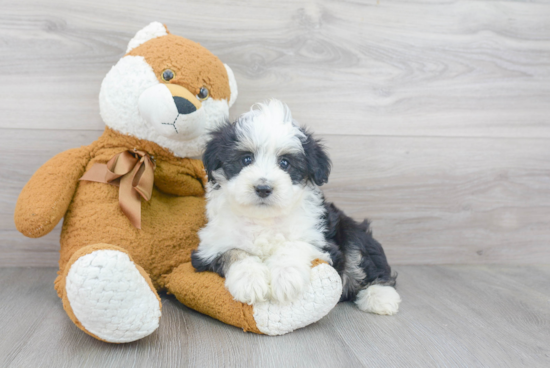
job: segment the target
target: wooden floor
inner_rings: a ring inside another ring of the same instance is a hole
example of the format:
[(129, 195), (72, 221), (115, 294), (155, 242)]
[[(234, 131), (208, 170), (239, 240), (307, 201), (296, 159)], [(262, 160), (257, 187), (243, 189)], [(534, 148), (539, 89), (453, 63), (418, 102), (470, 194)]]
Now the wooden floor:
[(270, 367), (550, 367), (550, 266), (402, 266), (395, 268), (399, 272), (398, 289), (403, 299), (400, 312), (395, 316), (377, 316), (361, 312), (349, 303), (340, 304), (326, 317), (316, 324), (280, 337), (261, 336), (243, 332), (184, 307), (171, 297), (163, 296), (163, 314), (160, 327), (153, 335), (135, 343), (114, 345), (97, 341), (77, 329), (65, 314), (53, 288), (56, 270), (52, 268), (0, 268), (0, 367)]

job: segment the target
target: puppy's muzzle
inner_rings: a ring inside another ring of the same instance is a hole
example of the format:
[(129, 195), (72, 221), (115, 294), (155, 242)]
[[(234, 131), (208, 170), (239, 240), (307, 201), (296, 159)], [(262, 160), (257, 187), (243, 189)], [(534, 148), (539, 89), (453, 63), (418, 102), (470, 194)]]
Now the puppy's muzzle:
[(255, 187), (255, 191), (257, 195), (261, 198), (265, 198), (272, 194), (273, 190), (273, 189), (271, 186), (267, 185), (258, 185), (256, 186)]

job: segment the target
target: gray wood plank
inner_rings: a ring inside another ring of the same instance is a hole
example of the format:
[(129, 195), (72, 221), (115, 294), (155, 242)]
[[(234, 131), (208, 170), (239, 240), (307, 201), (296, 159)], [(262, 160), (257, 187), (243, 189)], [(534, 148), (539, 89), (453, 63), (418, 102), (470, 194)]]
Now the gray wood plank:
[(59, 258), (59, 251), (60, 247), (59, 242), (61, 227), (60, 223), (52, 232), (43, 237), (35, 239), (26, 238), (16, 230), (0, 230), (0, 267), (12, 266), (31, 267), (44, 267), (57, 266)]
[[(518, 139), (423, 137), (373, 137), (320, 135), (325, 141), (334, 164), (329, 184), (324, 189), (328, 200), (333, 201), (355, 219), (371, 218), (375, 236), (383, 243), (391, 263), (397, 264), (492, 263), (529, 263), (550, 262), (550, 183), (547, 176), (550, 171), (550, 142), (546, 139)], [(56, 266), (59, 228), (46, 238), (38, 240), (26, 239), (14, 229), (13, 215), (16, 199), (22, 187), (38, 167), (55, 154), (65, 149), (90, 143), (100, 134), (96, 131), (17, 130), (4, 130), (5, 145), (0, 146), (0, 177), (5, 186), (0, 195), (0, 230), (1, 242), (0, 265), (33, 265)]]
[(240, 87), (240, 97), (232, 113), (239, 114), (261, 99), (277, 97), (290, 103), (297, 118), (310, 123), (317, 132), (326, 134), (515, 137), (550, 137), (550, 72), (550, 4), (546, 2), (485, 1), (465, 2), (431, 1), (306, 1), (282, 0), (268, 5), (263, 1), (248, 1), (239, 5), (224, 1), (151, 3), (147, 1), (27, 1), (5, 0), (0, 18), (0, 127), (35, 129), (102, 129), (97, 103), (100, 82), (108, 70), (122, 55), (128, 41), (136, 31), (152, 20), (163, 21), (174, 32), (202, 43), (234, 68)]
[[(368, 315), (368, 320), (358, 320), (348, 306), (336, 308), (328, 317), (335, 318), (333, 324), (337, 333), (347, 337), (346, 341), (362, 360), (363, 364), (376, 367), (393, 366), (411, 366), (488, 367), (507, 366), (511, 367), (528, 366), (543, 367), (549, 365), (550, 359), (548, 353), (550, 338), (548, 324), (550, 315), (547, 306), (550, 291), (547, 287), (541, 290), (524, 287), (519, 280), (502, 276), (502, 270), (509, 271), (505, 266), (401, 266), (396, 269), (401, 272), (398, 281), (398, 289), (403, 299), (400, 317), (394, 319)], [(549, 266), (539, 267), (513, 267), (518, 278), (529, 279), (541, 269), (547, 274)], [(374, 363), (369, 354), (361, 354), (365, 349), (366, 343), (391, 354), (378, 354)], [(350, 326), (358, 326), (353, 333), (349, 333)]]
[(327, 198), (343, 208), (346, 212), (357, 219), (370, 218), (375, 236), (382, 242), (391, 261), (397, 264), (468, 263), (523, 263), (550, 262), (550, 183), (548, 179), (550, 157), (549, 142), (544, 139), (538, 140), (460, 138), (439, 138), (326, 136), (326, 142), (334, 162), (334, 168), (325, 191)]
[(3, 268), (0, 272), (0, 329), (7, 339), (0, 339), (0, 366), (5, 367), (27, 367), (31, 366), (54, 367), (166, 367), (170, 366), (293, 367), (309, 366), (324, 367), (347, 366), (384, 367), (436, 366), (455, 367), (547, 367), (550, 363), (550, 312), (548, 308), (550, 297), (550, 266), (494, 266), (399, 266), (398, 289), (403, 299), (400, 312), (392, 317), (365, 314), (350, 303), (339, 304), (329, 315), (314, 325), (280, 337), (271, 337), (248, 334), (190, 310), (171, 297), (163, 296), (163, 315), (159, 330), (149, 337), (134, 343), (117, 345), (106, 344), (89, 337), (74, 326), (65, 314), (53, 288), (55, 269), (43, 268)]
[[(58, 229), (44, 239), (29, 241), (15, 231), (12, 218), (16, 196), (33, 171), (57, 152), (92, 141), (104, 129), (96, 106), (100, 83), (107, 70), (118, 60), (132, 34), (152, 20), (164, 21), (172, 31), (200, 42), (233, 66), (240, 84), (240, 99), (231, 112), (234, 116), (248, 109), (252, 102), (275, 96), (289, 102), (296, 118), (326, 137), (336, 165), (326, 195), (357, 218), (370, 217), (377, 237), (383, 242), (392, 263), (529, 263), (549, 260), (548, 155), (547, 145), (550, 105), (550, 4), (546, 2), (472, 2), (282, 1), (271, 4), (253, 0), (242, 6), (217, 0), (209, 3), (170, 2), (160, 6), (148, 2), (24, 1), (4, 1), (0, 24), (0, 152), (2, 156), (0, 175), (4, 188), (0, 195), (0, 265), (54, 265), (56, 261)], [(472, 139), (459, 137), (508, 137), (512, 139)]]

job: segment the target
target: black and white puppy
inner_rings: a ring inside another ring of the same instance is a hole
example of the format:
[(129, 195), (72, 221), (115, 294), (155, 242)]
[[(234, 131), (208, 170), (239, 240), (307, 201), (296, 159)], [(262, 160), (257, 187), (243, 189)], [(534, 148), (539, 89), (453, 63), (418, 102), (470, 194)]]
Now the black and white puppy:
[(381, 245), (371, 236), (368, 220), (358, 224), (332, 204), (325, 202), (323, 194), (319, 187), (328, 181), (331, 163), (321, 144), (306, 130), (297, 126), (293, 121), (288, 107), (279, 101), (273, 100), (265, 104), (259, 104), (232, 124), (228, 123), (214, 132), (206, 148), (203, 159), (209, 180), (207, 188), (207, 210), (208, 224), (199, 232), (200, 244), (192, 256), (192, 265), (199, 271), (213, 271), (226, 278), (225, 286), (236, 300), (249, 304), (269, 299), (286, 302), (296, 299), (309, 283), (311, 262), (318, 257), (332, 264), (342, 277), (343, 289), (341, 301), (353, 300), (361, 310), (381, 314), (396, 314), (401, 299), (394, 288), (395, 281)]

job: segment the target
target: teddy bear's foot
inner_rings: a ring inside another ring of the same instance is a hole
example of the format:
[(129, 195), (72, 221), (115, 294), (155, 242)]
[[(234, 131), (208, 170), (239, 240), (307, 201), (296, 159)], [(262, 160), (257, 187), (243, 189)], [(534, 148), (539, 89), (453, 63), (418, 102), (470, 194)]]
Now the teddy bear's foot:
[(340, 277), (334, 268), (325, 263), (322, 263), (311, 269), (311, 281), (297, 299), (290, 303), (262, 302), (254, 304), (254, 319), (259, 330), (263, 333), (269, 335), (282, 335), (316, 322), (330, 312), (339, 301), (342, 291), (342, 285)]
[(236, 301), (225, 287), (223, 278), (212, 272), (196, 272), (190, 263), (185, 263), (176, 268), (169, 277), (167, 287), (170, 293), (174, 294), (179, 301), (191, 308), (227, 323), (255, 333), (271, 335), (281, 335), (316, 322), (329, 313), (339, 301), (342, 291), (341, 279), (335, 269), (322, 261), (315, 261), (310, 276), (310, 283), (306, 285), (302, 294), (290, 303), (283, 304), (273, 301), (258, 302), (250, 305)]
[(134, 341), (149, 335), (158, 328), (161, 314), (161, 307), (160, 300), (145, 271), (131, 260), (128, 254), (121, 250), (107, 249), (110, 245), (96, 245), (92, 251), (79, 256), (70, 266), (65, 278), (65, 285), (64, 306), (72, 320), (82, 329), (89, 334), (106, 342), (121, 343)]

